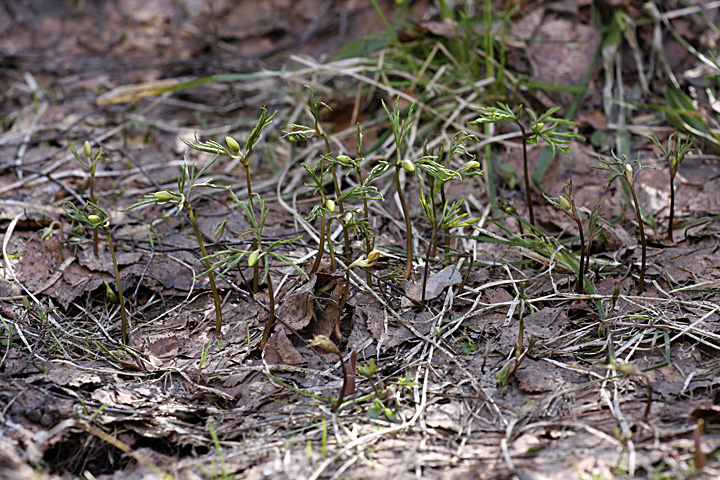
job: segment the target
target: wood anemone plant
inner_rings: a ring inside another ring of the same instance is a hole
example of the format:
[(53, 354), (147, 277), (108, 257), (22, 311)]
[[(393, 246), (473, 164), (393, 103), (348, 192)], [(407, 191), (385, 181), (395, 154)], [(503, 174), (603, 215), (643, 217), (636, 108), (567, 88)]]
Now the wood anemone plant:
[(191, 206), (191, 195), (194, 188), (205, 187), (216, 189), (226, 189), (226, 187), (217, 186), (211, 183), (211, 179), (200, 182), (201, 178), (218, 157), (217, 156), (205, 164), (201, 169), (196, 171), (194, 163), (188, 168), (188, 149), (186, 149), (182, 170), (177, 181), (177, 191), (164, 190), (155, 192), (121, 211), (127, 211), (142, 206), (152, 204), (162, 205), (169, 204), (175, 206), (175, 216), (184, 210), (190, 221), (201, 252), (200, 260), (204, 262), (210, 285), (214, 303), (216, 318), (216, 332), (220, 334), (222, 325), (222, 315), (220, 297), (216, 286), (215, 277), (212, 270), (201, 232), (198, 227), (196, 213)]
[(638, 225), (641, 242), (641, 266), (639, 284), (639, 290), (644, 292), (645, 284), (646, 258), (646, 252), (647, 246), (643, 220), (639, 203), (635, 188), (636, 179), (640, 171), (648, 167), (642, 167), (639, 160), (630, 162), (624, 154), (620, 159), (613, 152), (613, 157), (611, 160), (602, 158), (601, 160), (604, 165), (594, 165), (590, 167), (611, 172), (612, 176), (607, 181), (607, 188), (608, 190), (615, 179), (621, 178), (630, 193)]
[(414, 162), (408, 159), (403, 159), (402, 154), (402, 150), (407, 140), (407, 135), (412, 124), (411, 118), (414, 106), (414, 102), (409, 109), (406, 118), (401, 118), (398, 98), (392, 113), (388, 109), (383, 100), (382, 103), (383, 106), (389, 119), (391, 128), (395, 139), (396, 159), (394, 164), (395, 170), (394, 176), (396, 188), (401, 205), (406, 226), (406, 264), (404, 272), (404, 276), (405, 280), (410, 280), (412, 273), (413, 252), (412, 247), (412, 224), (406, 199), (404, 195), (400, 179), (400, 173), (401, 169), (411, 172), (415, 172), (415, 166)]
[(262, 237), (268, 211), (262, 198), (256, 193), (254, 205), (259, 214), (259, 218), (249, 202), (239, 200), (231, 191), (232, 197), (248, 217), (250, 221), (251, 227), (244, 231), (241, 236), (251, 236), (253, 245), (259, 246), (252, 250), (243, 250), (230, 247), (205, 258), (207, 262), (211, 259), (219, 259), (210, 266), (208, 262), (208, 273), (222, 269), (220, 275), (223, 275), (236, 266), (243, 258), (247, 257), (247, 266), (252, 267), (259, 266), (262, 272), (260, 280), (267, 282), (269, 302), (268, 309), (269, 315), (260, 342), (260, 349), (264, 348), (276, 322), (275, 307), (275, 294), (270, 271), (270, 260), (275, 259), (288, 266), (292, 267), (307, 279), (305, 272), (290, 258), (276, 251), (277, 247), (290, 244), (300, 239), (302, 235), (287, 239), (281, 239), (271, 243), (267, 246), (263, 246)]
[[(328, 135), (324, 132), (319, 119), (321, 106), (331, 111), (332, 109), (325, 103), (315, 98), (313, 89), (305, 84), (311, 95), (309, 104), (307, 108), (313, 120), (313, 126), (307, 126), (299, 124), (289, 124), (289, 131), (284, 131), (284, 137), (293, 142), (305, 141), (314, 138), (322, 138), (324, 142), (326, 153), (320, 159), (320, 169), (322, 173), (325, 169), (325, 162), (329, 161), (329, 169), (331, 173), (333, 186), (339, 212), (342, 216), (346, 210), (341, 199), (341, 190), (339, 184), (335, 166), (339, 164), (342, 165), (342, 162), (332, 162), (333, 156)], [(349, 237), (346, 231), (343, 231), (344, 241), (344, 256), (349, 262), (351, 258), (351, 249)], [(320, 238), (324, 237), (321, 233)]]
[(529, 108), (525, 110), (530, 117), (531, 123), (527, 124), (522, 121), (523, 111), (523, 104), (518, 105), (517, 114), (506, 104), (498, 102), (496, 107), (483, 107), (479, 109), (480, 117), (470, 123), (477, 124), (484, 124), (506, 122), (514, 123), (519, 128), (522, 146), (524, 179), (529, 220), (532, 226), (536, 226), (531, 196), (527, 149), (527, 144), (536, 144), (542, 139), (551, 147), (554, 154), (558, 151), (570, 156), (569, 146), (573, 139), (584, 139), (580, 134), (563, 131), (565, 127), (578, 125), (576, 123), (562, 118), (553, 117), (552, 115), (559, 110), (559, 107), (552, 108), (538, 116)]
[(553, 197), (544, 195), (549, 202), (561, 210), (577, 224), (580, 240), (580, 251), (579, 268), (577, 274), (578, 276), (575, 289), (576, 293), (582, 293), (584, 288), (586, 246), (584, 232), (581, 218), (576, 208), (573, 193), (572, 180), (570, 180), (562, 187), (562, 194), (557, 197)]
[[(195, 144), (180, 138), (186, 145), (196, 150), (217, 155), (225, 155), (239, 162), (245, 168), (246, 187), (250, 209), (253, 210), (253, 195), (250, 170), (250, 159), (254, 147), (259, 140), (265, 128), (272, 123), (273, 118), (277, 112), (270, 115), (265, 107), (262, 107), (260, 117), (256, 125), (248, 137), (244, 147), (242, 149), (239, 144), (231, 135), (225, 138), (227, 148), (219, 143), (212, 140), (205, 142), (200, 142), (195, 135)], [(252, 288), (254, 293), (258, 292), (258, 282), (259, 270), (257, 265), (253, 270), (253, 283)], [(259, 245), (253, 245), (253, 249), (257, 249)]]
[[(89, 190), (89, 200), (90, 204), (97, 205), (99, 200), (95, 192), (95, 178), (96, 168), (99, 160), (107, 161), (102, 155), (103, 149), (99, 148), (97, 152), (93, 155), (92, 145), (86, 140), (83, 145), (83, 152), (85, 160), (82, 159), (72, 143), (68, 142), (72, 154), (89, 172), (88, 186)], [(98, 256), (98, 228), (93, 229), (93, 252), (96, 258)], [(93, 214), (98, 214), (98, 212), (94, 210)]]
[(128, 341), (128, 335), (127, 330), (128, 322), (124, 299), (123, 291), (111, 233), (109, 227), (109, 216), (106, 211), (101, 208), (96, 204), (89, 202), (79, 209), (71, 202), (66, 201), (62, 204), (69, 217), (91, 228), (95, 231), (102, 229), (107, 237), (108, 245), (111, 255), (118, 294), (121, 316), (121, 334), (122, 342), (125, 346)]
[(670, 189), (670, 197), (669, 214), (667, 234), (667, 240), (672, 243), (674, 241), (673, 236), (674, 217), (675, 195), (674, 180), (680, 166), (686, 155), (692, 151), (693, 147), (691, 139), (687, 136), (683, 141), (677, 131), (669, 136), (666, 149), (654, 135), (648, 137), (661, 151), (666, 161), (668, 166)]

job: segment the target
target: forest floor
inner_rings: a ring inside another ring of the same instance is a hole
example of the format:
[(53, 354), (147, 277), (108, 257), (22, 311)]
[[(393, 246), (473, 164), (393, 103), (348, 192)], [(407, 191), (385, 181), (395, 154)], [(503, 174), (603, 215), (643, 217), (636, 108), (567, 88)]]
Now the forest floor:
[[(720, 473), (720, 148), (718, 62), (720, 2), (559, 1), (555, 2), (413, 2), (305, 0), (174, 0), (106, 2), (21, 0), (0, 8), (0, 229), (3, 233), (0, 288), (0, 478), (219, 479), (506, 479), (717, 478)], [(370, 242), (383, 257), (368, 262)], [(265, 107), (272, 116), (254, 131)], [(123, 342), (122, 313), (127, 312), (127, 342)], [(531, 178), (524, 177), (524, 140)], [(115, 261), (123, 295), (118, 296)]]

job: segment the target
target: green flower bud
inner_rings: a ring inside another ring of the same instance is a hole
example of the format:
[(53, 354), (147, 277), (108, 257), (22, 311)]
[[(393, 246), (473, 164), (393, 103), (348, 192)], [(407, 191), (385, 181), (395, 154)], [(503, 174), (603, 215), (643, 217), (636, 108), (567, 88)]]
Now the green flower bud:
[(87, 216), (88, 222), (89, 220), (92, 224), (97, 225), (101, 223), (102, 221), (101, 217), (95, 214), (92, 214)]
[(467, 162), (460, 168), (460, 173), (470, 173), (475, 171), (479, 169), (480, 168), (480, 164), (478, 161), (472, 160)]
[(629, 183), (633, 183), (634, 175), (633, 167), (629, 164), (625, 164), (625, 174), (627, 179)]
[(258, 250), (255, 250), (249, 255), (248, 260), (248, 265), (249, 267), (253, 267), (257, 264), (260, 254), (262, 253), (260, 249), (256, 249)]
[(407, 159), (403, 159), (401, 163), (402, 168), (410, 172), (414, 172), (415, 171), (415, 167), (414, 163), (411, 160)]
[(90, 144), (89, 141), (85, 141), (83, 145), (83, 149), (84, 153), (85, 156), (90, 159), (92, 156), (92, 149)]
[(107, 282), (103, 282), (106, 288), (105, 295), (106, 299), (110, 302), (116, 304), (119, 302), (117, 294), (116, 294)]
[(173, 200), (176, 199), (176, 195), (171, 192), (170, 192), (166, 190), (162, 191), (154, 192), (153, 195), (158, 201), (163, 202), (168, 202)]
[(329, 353), (340, 354), (338, 347), (326, 336), (322, 335), (314, 335), (313, 339), (310, 344), (312, 346)]
[(567, 198), (563, 197), (559, 197), (559, 202), (563, 209), (567, 210), (565, 211), (570, 211), (572, 207), (571, 203)]
[(380, 251), (376, 250), (372, 250), (372, 251), (368, 253), (367, 259), (368, 263), (375, 264), (383, 255)]
[(540, 122), (534, 125), (533, 125), (532, 129), (533, 133), (537, 133), (541, 132), (544, 127), (544, 122)]
[(336, 204), (334, 200), (328, 199), (326, 202), (326, 207), (329, 212), (335, 212), (336, 210)]
[(227, 135), (225, 140), (228, 146), (233, 153), (238, 154), (240, 151), (240, 147), (237, 141), (231, 137)]
[(287, 136), (288, 140), (292, 142), (297, 142), (302, 140), (302, 138), (300, 136), (293, 134)]
[(348, 166), (352, 165), (353, 161), (352, 161), (351, 157), (350, 157), (346, 155), (338, 155), (336, 158), (338, 162), (339, 162), (344, 165)]

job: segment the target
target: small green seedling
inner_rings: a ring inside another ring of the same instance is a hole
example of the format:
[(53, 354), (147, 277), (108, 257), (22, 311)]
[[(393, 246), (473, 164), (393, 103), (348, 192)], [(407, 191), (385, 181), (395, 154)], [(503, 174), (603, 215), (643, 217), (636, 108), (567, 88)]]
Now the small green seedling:
[[(251, 132), (242, 150), (239, 144), (234, 138), (227, 136), (225, 140), (228, 148), (212, 140), (205, 142), (201, 142), (195, 137), (195, 143), (180, 139), (188, 146), (196, 150), (217, 155), (224, 155), (236, 160), (244, 167), (245, 171), (247, 193), (251, 210), (254, 210), (253, 205), (253, 195), (250, 170), (250, 159), (254, 147), (259, 140), (264, 129), (271, 124), (273, 118), (277, 112), (270, 115), (265, 107), (262, 107), (260, 117), (255, 127)], [(257, 266), (254, 268), (253, 285), (253, 292), (258, 293), (258, 278), (259, 270)], [(253, 249), (257, 249), (259, 245), (253, 245)]]
[[(99, 148), (97, 152), (93, 155), (92, 147), (88, 140), (83, 143), (83, 154), (86, 160), (83, 160), (71, 142), (68, 142), (72, 155), (89, 171), (89, 202), (92, 204), (98, 204), (99, 200), (95, 193), (95, 187), (94, 183), (97, 164), (99, 160), (107, 161), (102, 155), (103, 149)], [(96, 258), (99, 254), (98, 249), (98, 234), (97, 229), (93, 229), (93, 252)], [(97, 214), (97, 212), (92, 213)]]
[(421, 303), (420, 309), (424, 309), (425, 304), (427, 284), (430, 260), (430, 256), (437, 239), (438, 233), (443, 230), (448, 230), (451, 228), (470, 226), (478, 221), (478, 219), (466, 218), (468, 213), (460, 213), (463, 200), (456, 201), (451, 204), (443, 203), (441, 215), (437, 216), (433, 210), (433, 206), (426, 200), (422, 188), (420, 191), (420, 201), (422, 209), (432, 224), (432, 231), (430, 241), (426, 253), (426, 263), (423, 276)]
[(126, 345), (128, 340), (127, 327), (127, 317), (122, 286), (112, 238), (109, 226), (109, 217), (108, 213), (96, 204), (89, 202), (79, 209), (71, 202), (63, 202), (64, 210), (71, 218), (88, 226), (94, 230), (102, 229), (106, 235), (113, 264), (121, 315), (121, 329), (122, 343)]
[(386, 407), (384, 401), (387, 395), (385, 385), (379, 377), (377, 383), (372, 379), (378, 374), (378, 369), (374, 359), (370, 358), (367, 365), (361, 365), (357, 367), (357, 373), (369, 381), (376, 397), (367, 414), (371, 418), (378, 418), (383, 414), (389, 421), (395, 421), (397, 417), (396, 413), (391, 409)]
[(661, 151), (668, 165), (670, 188), (670, 199), (667, 240), (672, 243), (673, 241), (673, 228), (674, 214), (675, 196), (674, 179), (681, 164), (687, 154), (691, 152), (693, 147), (691, 139), (688, 137), (682, 140), (679, 133), (675, 132), (669, 136), (666, 149), (654, 135), (648, 137)]
[(478, 124), (509, 122), (516, 124), (520, 130), (522, 144), (524, 179), (526, 194), (526, 200), (528, 208), (529, 221), (532, 226), (536, 226), (532, 204), (530, 185), (530, 177), (528, 169), (527, 144), (537, 144), (541, 138), (552, 148), (553, 152), (559, 151), (570, 156), (569, 146), (573, 139), (583, 139), (582, 135), (558, 130), (559, 126), (573, 126), (578, 124), (565, 119), (551, 116), (560, 109), (559, 107), (551, 108), (538, 117), (531, 109), (525, 109), (531, 118), (531, 123), (528, 128), (522, 120), (523, 104), (519, 106), (516, 114), (507, 104), (498, 102), (497, 107), (484, 107), (479, 109), (481, 116), (471, 123)]
[(613, 153), (613, 160), (601, 159), (604, 165), (594, 165), (590, 167), (611, 172), (612, 176), (607, 182), (607, 189), (611, 186), (612, 182), (617, 178), (621, 178), (626, 185), (631, 193), (636, 218), (639, 228), (642, 249), (641, 254), (641, 265), (639, 285), (639, 290), (644, 292), (645, 284), (646, 258), (646, 239), (641, 211), (635, 189), (635, 181), (641, 170), (648, 167), (642, 167), (639, 160), (630, 162), (624, 154), (620, 159)]
[(215, 279), (201, 233), (198, 227), (196, 213), (191, 206), (191, 195), (194, 188), (205, 187), (216, 189), (226, 189), (226, 187), (216, 186), (209, 181), (199, 182), (201, 178), (218, 157), (217, 156), (205, 164), (201, 169), (196, 171), (194, 163), (188, 168), (188, 148), (185, 155), (181, 173), (178, 177), (177, 184), (177, 192), (165, 190), (155, 192), (121, 211), (127, 211), (142, 206), (152, 204), (162, 205), (169, 204), (176, 206), (175, 216), (184, 210), (187, 214), (194, 231), (205, 265), (213, 297), (216, 316), (216, 332), (220, 334), (222, 325), (222, 314), (220, 300), (216, 285)]

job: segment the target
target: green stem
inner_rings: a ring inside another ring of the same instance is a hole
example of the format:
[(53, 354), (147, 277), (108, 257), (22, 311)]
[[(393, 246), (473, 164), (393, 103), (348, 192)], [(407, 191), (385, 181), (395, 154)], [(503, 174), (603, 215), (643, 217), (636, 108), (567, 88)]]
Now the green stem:
[[(363, 198), (364, 220), (369, 228), (370, 224), (370, 220), (368, 203), (367, 198)], [(373, 249), (373, 243), (371, 238), (368, 235), (365, 239), (365, 253), (367, 257)], [(356, 170), (358, 177), (360, 185), (364, 185), (364, 180), (361, 166), (358, 163)], [(366, 270), (366, 281), (369, 287), (372, 287), (372, 276), (368, 270)], [(357, 153), (360, 155), (360, 152)]]
[[(94, 193), (94, 167), (91, 167), (90, 178), (90, 187), (89, 185), (90, 193), (90, 202), (97, 205), (97, 200)], [(93, 229), (93, 252), (96, 259), (99, 255), (98, 247), (99, 241), (99, 235), (97, 229)], [(92, 208), (92, 213), (96, 215), (98, 214), (97, 209)]]
[(669, 214), (668, 229), (667, 238), (670, 243), (674, 242), (673, 241), (673, 232), (674, 210), (674, 205), (675, 201), (674, 196), (675, 193), (674, 188), (674, 176), (671, 172), (670, 181), (670, 210)]
[(403, 192), (399, 177), (401, 165), (396, 165), (395, 179), (396, 187), (400, 200), (405, 220), (406, 228), (406, 244), (407, 256), (406, 266), (404, 274), (404, 278), (407, 280), (411, 279), (412, 271), (413, 252), (412, 249), (412, 226), (407, 204)]
[(269, 271), (268, 272), (267, 279), (269, 302), (269, 316), (265, 327), (262, 336), (260, 344), (261, 349), (265, 349), (264, 348), (269, 338), (271, 331), (273, 327), (276, 322), (275, 310), (274, 293), (273, 285)]
[(644, 291), (645, 287), (646, 256), (646, 240), (643, 222), (637, 197), (633, 185), (630, 183), (630, 189), (635, 207), (636, 218), (639, 225), (639, 229), (642, 247), (641, 256), (641, 266), (639, 286), (639, 291)]
[[(245, 166), (246, 176), (246, 183), (248, 195), (249, 202), (248, 203), (250, 210), (254, 214), (254, 208), (253, 197), (249, 167), (249, 164), (243, 163), (244, 168)], [(258, 261), (255, 265), (253, 269), (253, 286), (252, 284), (253, 293), (258, 293), (259, 289), (259, 268)], [(255, 237), (253, 237), (252, 246), (253, 251), (257, 250), (260, 246), (259, 240)]]
[(338, 348), (337, 353), (340, 360), (343, 377), (343, 384), (336, 403), (331, 409), (332, 413), (337, 413), (344, 399), (346, 389), (348, 380), (346, 366), (342, 354)]
[(222, 317), (221, 305), (218, 292), (216, 286), (215, 279), (209, 259), (196, 220), (195, 215), (190, 204), (187, 200), (184, 205), (184, 206), (187, 211), (198, 242), (205, 265), (207, 272), (215, 307), (216, 319), (216, 333), (221, 333)]
[(319, 268), (321, 263), (321, 259), (324, 252), (324, 249), (326, 226), (325, 210), (323, 208), (322, 213), (321, 222), (319, 236), (319, 243), (318, 250), (315, 261), (308, 275), (312, 275), (317, 272)]
[(424, 309), (426, 297), (426, 289), (428, 277), (430, 258), (431, 252), (434, 246), (436, 247), (437, 241), (437, 229), (433, 225), (433, 229), (430, 242), (427, 249), (426, 253), (425, 270), (424, 268), (421, 302), (421, 310)]
[(575, 291), (579, 294), (582, 293), (584, 288), (585, 262), (585, 245), (584, 234), (581, 221), (573, 203), (573, 214), (575, 215), (575, 219), (578, 226), (580, 239), (580, 258), (579, 265), (578, 278)]
[[(127, 345), (128, 340), (127, 327), (128, 321), (125, 306), (123, 291), (121, 283), (119, 271), (111, 235), (110, 231), (108, 227), (104, 227), (104, 231), (107, 237), (112, 259), (117, 287), (121, 314), (121, 331), (122, 341), (124, 345)], [(95, 229), (96, 233), (97, 229)]]
[(528, 135), (523, 125), (519, 122), (515, 122), (519, 127), (521, 131), (522, 137), (523, 160), (524, 176), (524, 180), (526, 192), (526, 200), (528, 209), (529, 221), (532, 226), (535, 227), (535, 222), (534, 213), (532, 205), (530, 186), (530, 181), (528, 169), (527, 144), (527, 139)]

